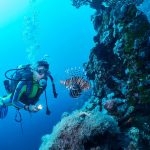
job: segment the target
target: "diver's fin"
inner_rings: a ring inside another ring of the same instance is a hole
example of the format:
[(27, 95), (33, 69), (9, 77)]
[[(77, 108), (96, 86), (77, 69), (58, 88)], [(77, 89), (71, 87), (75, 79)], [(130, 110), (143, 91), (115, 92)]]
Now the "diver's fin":
[(7, 107), (4, 103), (3, 105), (0, 105), (0, 119), (4, 119), (6, 116), (8, 112), (8, 105)]

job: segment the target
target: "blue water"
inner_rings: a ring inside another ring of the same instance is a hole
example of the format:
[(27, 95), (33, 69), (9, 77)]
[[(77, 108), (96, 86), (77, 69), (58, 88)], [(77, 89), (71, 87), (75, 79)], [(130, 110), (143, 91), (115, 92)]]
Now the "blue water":
[[(51, 87), (51, 83), (49, 82), (47, 91), (49, 107), (52, 112), (50, 116), (46, 116), (44, 109), (37, 113), (31, 115), (27, 112), (23, 110), (21, 111), (23, 120), (22, 124), (23, 128), (23, 135), (21, 132), (21, 128), (20, 124), (15, 122), (14, 119), (16, 111), (13, 107), (9, 107), (9, 111), (7, 117), (0, 121), (0, 150), (38, 150), (41, 143), (41, 137), (46, 134), (49, 134), (52, 130), (53, 126), (61, 119), (61, 115), (65, 112), (70, 112), (80, 107), (83, 102), (83, 99), (74, 100), (70, 98), (66, 89), (59, 84), (60, 80), (65, 78), (65, 74), (64, 71), (68, 68), (77, 66), (81, 66), (84, 62), (88, 61), (88, 58), (90, 51), (94, 44), (92, 39), (95, 33), (93, 27), (90, 17), (94, 13), (93, 10), (88, 7), (83, 7), (79, 9), (75, 9), (71, 4), (71, 0), (40, 0), (35, 1), (36, 5), (35, 10), (38, 10), (38, 24), (37, 37), (40, 47), (36, 52), (37, 58), (42, 58), (45, 54), (49, 55), (48, 60), (50, 64), (50, 68), (51, 72), (54, 77), (56, 85), (57, 91), (59, 95), (57, 99), (53, 98)], [(26, 64), (30, 62), (29, 57), (29, 52), (25, 51), (28, 49), (29, 44), (26, 43), (23, 37), (23, 32), (26, 30), (24, 26), (24, 16), (30, 16), (32, 11), (31, 4), (26, 0), (22, 0), (22, 4), (19, 0), (0, 0), (0, 19), (0, 54), (0, 85), (1, 89), (0, 94), (2, 96), (6, 94), (3, 84), (4, 76), (4, 72), (10, 68), (14, 68), (20, 64)], [(45, 108), (45, 99), (43, 94), (40, 99), (39, 104), (42, 104)], [(13, 5), (9, 3), (11, 2), (14, 1)], [(16, 13), (12, 12), (17, 9)], [(1, 10), (4, 9), (5, 13)], [(34, 57), (34, 54), (31, 55)]]

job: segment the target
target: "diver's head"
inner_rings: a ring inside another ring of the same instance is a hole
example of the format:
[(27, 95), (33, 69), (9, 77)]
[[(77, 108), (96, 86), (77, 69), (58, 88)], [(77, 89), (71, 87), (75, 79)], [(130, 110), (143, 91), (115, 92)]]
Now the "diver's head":
[(42, 61), (44, 60), (40, 61), (37, 61), (35, 65), (33, 66), (33, 70), (34, 78), (36, 81), (40, 81), (42, 79), (46, 78), (48, 74), (49, 70), (49, 65), (47, 61)]
[(37, 69), (39, 67), (43, 67), (48, 70), (49, 70), (49, 65), (47, 61), (44, 60), (38, 61), (37, 60), (36, 65)]

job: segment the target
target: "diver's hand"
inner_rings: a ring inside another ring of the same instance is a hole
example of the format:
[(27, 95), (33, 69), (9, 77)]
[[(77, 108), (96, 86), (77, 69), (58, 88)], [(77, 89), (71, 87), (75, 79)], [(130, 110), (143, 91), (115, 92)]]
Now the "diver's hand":
[(34, 112), (38, 112), (39, 110), (37, 106), (33, 105), (29, 105), (29, 111)]
[(37, 106), (33, 105), (25, 105), (24, 109), (30, 112), (38, 112), (40, 110)]

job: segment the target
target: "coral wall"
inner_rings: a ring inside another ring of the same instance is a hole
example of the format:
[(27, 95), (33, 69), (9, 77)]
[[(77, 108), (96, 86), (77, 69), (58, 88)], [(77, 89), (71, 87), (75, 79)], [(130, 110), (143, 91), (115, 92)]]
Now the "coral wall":
[(83, 65), (87, 72), (87, 76), (92, 83), (93, 87), (93, 94), (91, 98), (87, 100), (82, 109), (62, 118), (61, 122), (56, 125), (51, 134), (43, 137), (43, 141), (40, 150), (46, 149), (55, 150), (61, 149), (68, 150), (119, 150), (123, 149), (130, 150), (147, 149), (150, 145), (150, 115), (150, 70), (150, 24), (146, 15), (139, 9), (138, 5), (142, 3), (142, 0), (133, 0), (135, 1), (125, 0), (120, 1), (114, 0), (72, 0), (74, 6), (78, 8), (83, 5), (90, 5), (96, 11), (92, 18), (94, 28), (97, 32), (93, 39), (95, 44), (89, 56), (89, 61)]

